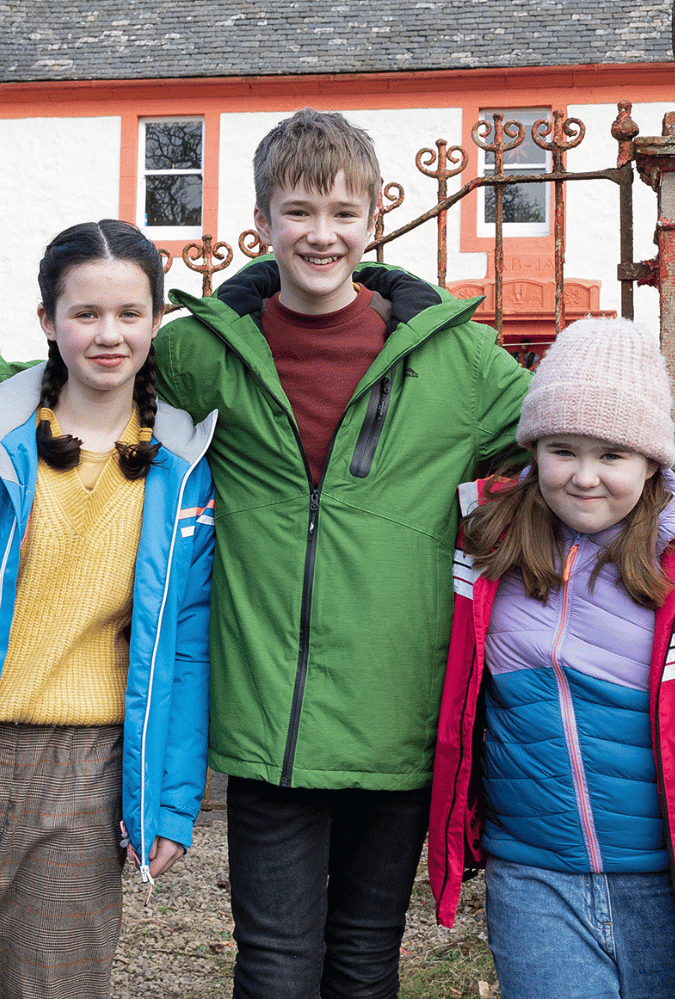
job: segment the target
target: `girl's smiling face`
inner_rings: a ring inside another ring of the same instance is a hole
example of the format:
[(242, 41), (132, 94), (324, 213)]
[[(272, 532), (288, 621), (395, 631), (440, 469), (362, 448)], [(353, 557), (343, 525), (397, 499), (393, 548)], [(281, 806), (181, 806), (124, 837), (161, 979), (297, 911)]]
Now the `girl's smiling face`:
[(132, 397), (135, 376), (146, 360), (151, 343), (159, 328), (161, 314), (153, 316), (152, 292), (148, 275), (134, 262), (117, 259), (103, 259), (75, 265), (66, 272), (56, 303), (55, 316), (48, 317), (42, 304), (38, 310), (40, 322), (48, 340), (55, 340), (68, 371), (68, 391), (92, 397), (102, 393), (127, 394)]
[(626, 517), (639, 501), (645, 482), (657, 471), (657, 464), (643, 455), (597, 438), (573, 434), (562, 434), (541, 438), (535, 445), (540, 490), (547, 504), (560, 520), (578, 533), (596, 533), (614, 525)]

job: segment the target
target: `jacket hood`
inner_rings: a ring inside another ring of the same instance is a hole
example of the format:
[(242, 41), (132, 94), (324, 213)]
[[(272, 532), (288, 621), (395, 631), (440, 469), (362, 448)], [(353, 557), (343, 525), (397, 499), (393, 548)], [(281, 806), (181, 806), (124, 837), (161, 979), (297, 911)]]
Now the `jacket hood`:
[(195, 425), (187, 412), (177, 409), (159, 399), (153, 435), (166, 448), (192, 465), (203, 456), (213, 436), (218, 416), (218, 410), (211, 411), (200, 423)]
[(0, 384), (0, 440), (4, 439), (11, 431), (24, 424), (35, 410), (39, 401), (41, 384), (46, 362), (41, 363), (26, 369), (7, 379)]
[[(170, 451), (191, 465), (203, 455), (213, 434), (218, 412), (213, 410), (200, 424), (195, 425), (187, 413), (158, 400), (158, 407), (153, 436)], [(34, 412), (39, 402), (41, 383), (46, 361), (17, 373), (0, 384), (0, 440), (25, 423)], [(6, 454), (0, 454), (0, 476), (6, 477), (5, 472), (14, 480), (15, 475)]]

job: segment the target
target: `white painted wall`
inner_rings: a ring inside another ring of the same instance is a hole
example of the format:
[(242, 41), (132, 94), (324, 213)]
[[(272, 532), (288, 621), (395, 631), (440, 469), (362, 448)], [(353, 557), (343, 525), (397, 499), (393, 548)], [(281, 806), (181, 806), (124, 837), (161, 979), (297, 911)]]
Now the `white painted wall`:
[[(43, 337), (34, 314), (38, 300), (37, 267), (45, 245), (54, 234), (72, 223), (117, 215), (119, 200), (120, 119), (112, 117), (0, 120), (0, 286), (3, 290), (3, 307), (0, 322), (0, 352), (7, 358), (23, 359), (45, 356)], [(435, 204), (436, 181), (423, 175), (415, 166), (415, 153), (424, 146), (435, 150), (436, 139), (445, 139), (449, 146), (461, 143), (461, 110), (457, 108), (371, 111), (346, 110), (344, 114), (372, 135), (381, 161), (385, 183), (397, 180), (405, 190), (404, 203), (386, 217), (385, 232), (400, 227)], [(618, 259), (618, 191), (610, 183), (584, 183), (568, 184), (567, 278), (601, 279), (601, 308), (620, 310), (620, 288), (615, 276)], [(221, 115), (219, 238), (232, 246), (235, 256), (231, 267), (214, 276), (214, 287), (248, 260), (236, 245), (240, 232), (251, 227), (254, 201), (251, 162), (258, 141), (285, 114), (273, 113)], [(588, 129), (583, 144), (568, 155), (568, 169), (578, 171), (615, 165), (617, 148), (609, 130), (616, 115), (616, 104), (570, 106), (569, 114), (583, 119)], [(435, 219), (385, 249), (385, 261), (400, 264), (432, 282), (436, 277), (436, 224)], [(656, 196), (637, 179), (633, 187), (635, 204), (635, 261), (654, 256), (652, 239), (656, 218)], [(485, 277), (487, 257), (485, 253), (459, 254), (459, 210), (457, 206), (448, 217), (448, 280)], [(642, 135), (660, 135), (662, 117), (669, 105), (636, 105), (632, 112)], [(636, 317), (658, 328), (658, 294), (654, 288), (636, 289)], [(201, 275), (188, 271), (178, 258), (167, 276), (167, 287), (180, 287), (196, 295), (201, 294)], [(450, 191), (458, 189), (458, 179), (450, 182)]]
[(3, 306), (0, 316), (0, 353), (7, 359), (26, 359), (46, 356), (45, 339), (35, 316), (39, 298), (37, 271), (46, 244), (61, 230), (75, 223), (117, 216), (119, 210), (120, 122), (118, 117), (96, 118), (41, 118), (0, 120), (0, 284)]

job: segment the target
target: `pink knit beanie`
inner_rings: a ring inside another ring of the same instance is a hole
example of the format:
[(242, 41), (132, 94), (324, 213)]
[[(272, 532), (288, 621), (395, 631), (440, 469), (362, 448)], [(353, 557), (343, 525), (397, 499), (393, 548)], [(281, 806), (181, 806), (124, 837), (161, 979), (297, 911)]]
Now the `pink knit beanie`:
[(675, 461), (674, 428), (671, 412), (672, 404), (669, 375), (655, 335), (626, 319), (587, 318), (571, 324), (561, 332), (537, 368), (523, 403), (516, 439), (521, 446), (530, 447), (541, 437), (565, 433), (596, 437), (641, 453), (654, 460), (663, 468), (670, 468)]

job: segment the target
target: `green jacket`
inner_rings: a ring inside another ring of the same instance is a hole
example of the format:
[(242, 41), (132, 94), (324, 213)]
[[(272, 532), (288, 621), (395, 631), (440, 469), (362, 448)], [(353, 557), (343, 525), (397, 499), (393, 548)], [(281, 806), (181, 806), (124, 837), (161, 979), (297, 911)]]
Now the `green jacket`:
[(161, 395), (199, 420), (216, 407), (220, 415), (209, 456), (216, 487), (216, 551), (213, 578), (210, 766), (225, 773), (290, 786), (321, 788), (415, 789), (430, 782), (440, 696), (446, 664), (452, 609), (452, 564), (458, 517), (456, 485), (475, 476), (476, 464), (513, 443), (521, 402), (530, 377), (505, 351), (495, 346), (495, 331), (469, 320), (479, 300), (461, 301), (401, 270), (373, 262), (359, 265), (356, 278), (391, 302), (394, 319), (383, 350), (360, 382), (337, 427), (320, 484), (314, 489), (291, 408), (260, 327), (261, 302), (279, 289), (276, 263), (265, 257), (241, 270), (212, 297), (200, 300), (176, 291), (171, 295), (192, 313), (167, 325), (156, 339)]

